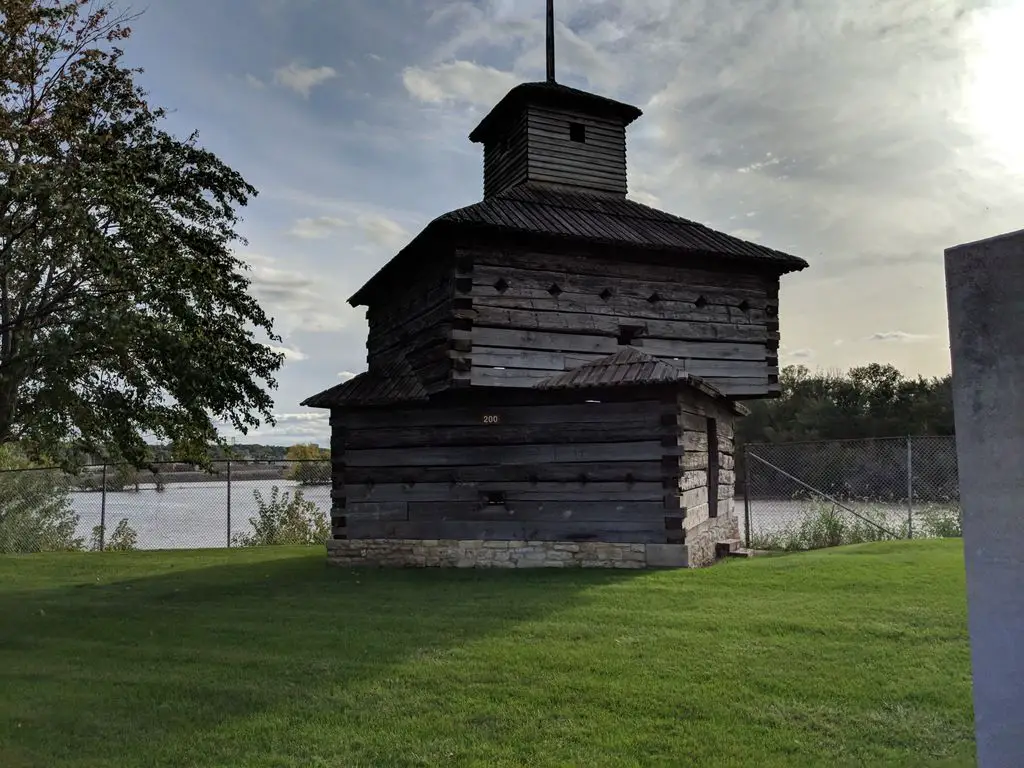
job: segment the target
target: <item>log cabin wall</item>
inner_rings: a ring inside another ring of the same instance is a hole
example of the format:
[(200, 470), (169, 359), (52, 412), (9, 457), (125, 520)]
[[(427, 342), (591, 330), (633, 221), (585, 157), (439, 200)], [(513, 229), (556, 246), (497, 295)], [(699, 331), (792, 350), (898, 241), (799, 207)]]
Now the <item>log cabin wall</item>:
[(770, 274), (744, 273), (606, 260), (583, 256), (533, 252), (499, 252), (481, 249), (462, 253), (463, 271), (457, 294), (467, 307), (472, 327), (455, 334), (464, 343), (459, 356), (468, 382), (475, 386), (528, 387), (560, 370), (568, 370), (616, 351), (624, 344), (633, 344), (649, 354), (669, 360), (733, 398), (771, 397), (780, 394), (778, 379), (778, 276)]
[(530, 106), (511, 123), (502, 137), (484, 145), (484, 196), (490, 197), (526, 181), (566, 185), (577, 189), (625, 196), (627, 192), (626, 129), (621, 119), (600, 117), (574, 111)]
[(527, 124), (529, 155), (528, 177), (529, 181), (568, 185), (576, 188), (625, 196), (627, 191), (626, 139), (624, 124), (615, 118), (603, 118), (576, 112), (532, 106), (527, 111)]
[(482, 396), (472, 405), (434, 403), (383, 409), (335, 410), (332, 414), (333, 509), (332, 530), (335, 539), (494, 540), (649, 543), (682, 543), (684, 512), (680, 506), (680, 451), (679, 410), (675, 395), (596, 403), (535, 392), (495, 397), (492, 389), (489, 405)]
[(366, 315), (369, 328), (367, 342), (367, 362), (370, 369), (392, 357), (404, 355), (429, 394), (446, 389), (450, 381), (451, 362), (448, 350), (454, 313), (454, 277), (452, 260), (442, 255), (435, 264), (429, 265), (399, 284), (389, 285), (389, 290), (369, 301)]
[(723, 403), (700, 394), (687, 391), (678, 395), (677, 409), (680, 440), (680, 503), (686, 509), (685, 529), (690, 532), (706, 523), (709, 519), (729, 517), (735, 515), (734, 504), (735, 481), (734, 440), (735, 414)]
[(490, 197), (523, 182), (528, 180), (529, 156), (527, 125), (527, 116), (524, 111), (509, 127), (507, 132), (501, 139), (486, 143), (484, 147), (484, 198)]

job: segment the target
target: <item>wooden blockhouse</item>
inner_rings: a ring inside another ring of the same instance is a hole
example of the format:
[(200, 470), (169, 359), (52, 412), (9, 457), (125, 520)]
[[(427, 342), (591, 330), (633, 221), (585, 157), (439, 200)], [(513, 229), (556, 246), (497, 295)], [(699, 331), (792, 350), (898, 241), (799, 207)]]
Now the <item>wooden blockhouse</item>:
[(516, 86), (469, 136), (484, 147), (484, 200), (436, 218), (349, 300), (368, 309), (368, 371), (305, 400), (302, 405), (330, 409), (333, 500), (330, 559), (343, 564), (693, 566), (713, 562), (717, 544), (739, 539), (733, 500), (733, 427), (744, 400), (778, 395), (779, 277), (808, 266), (802, 259), (727, 235), (627, 198), (626, 128), (642, 114), (638, 108), (549, 81)]

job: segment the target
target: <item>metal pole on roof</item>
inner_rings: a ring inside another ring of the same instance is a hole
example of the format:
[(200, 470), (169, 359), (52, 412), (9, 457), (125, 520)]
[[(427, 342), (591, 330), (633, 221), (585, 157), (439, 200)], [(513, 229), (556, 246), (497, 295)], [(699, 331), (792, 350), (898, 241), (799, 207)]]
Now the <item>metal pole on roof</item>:
[(555, 52), (554, 29), (554, 0), (547, 0), (546, 33), (547, 82), (551, 83), (555, 83)]

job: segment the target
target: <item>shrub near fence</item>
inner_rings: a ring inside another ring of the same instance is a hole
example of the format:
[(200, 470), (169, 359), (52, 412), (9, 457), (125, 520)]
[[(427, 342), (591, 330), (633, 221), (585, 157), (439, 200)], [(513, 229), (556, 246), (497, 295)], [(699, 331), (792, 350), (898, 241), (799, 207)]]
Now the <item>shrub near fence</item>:
[(25, 552), (94, 549), (204, 548), (317, 540), (328, 527), (330, 507), (330, 462), (319, 460), (239, 461), (214, 461), (210, 472), (193, 465), (165, 462), (140, 471), (128, 465), (98, 464), (85, 467), (73, 475), (54, 468), (17, 468), (0, 473), (0, 552)]

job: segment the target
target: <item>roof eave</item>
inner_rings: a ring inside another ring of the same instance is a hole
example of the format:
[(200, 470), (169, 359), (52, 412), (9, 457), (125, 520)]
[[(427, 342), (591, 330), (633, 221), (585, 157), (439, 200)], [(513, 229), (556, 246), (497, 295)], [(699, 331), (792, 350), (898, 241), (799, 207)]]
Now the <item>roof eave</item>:
[(484, 117), (477, 126), (469, 135), (469, 140), (474, 143), (486, 142), (494, 132), (495, 126), (500, 122), (503, 115), (510, 110), (533, 103), (541, 104), (562, 101), (553, 97), (557, 93), (575, 100), (591, 100), (595, 111), (617, 114), (623, 121), (624, 127), (629, 125), (643, 115), (642, 110), (636, 106), (566, 86), (562, 90), (547, 92), (543, 90), (545, 83), (520, 83), (509, 91)]
[(677, 245), (626, 243), (613, 239), (569, 234), (509, 230), (494, 224), (471, 222), (450, 222), (464, 232), (484, 233), (507, 238), (511, 235), (531, 242), (568, 243), (605, 246), (613, 248), (619, 252), (626, 251), (657, 254), (682, 254), (696, 258), (709, 258), (734, 264), (748, 265), (757, 270), (781, 274), (802, 271), (810, 266), (807, 261), (799, 257), (780, 251), (771, 250), (779, 255), (777, 259), (771, 261), (767, 258), (719, 251), (690, 248), (683, 248)]
[(440, 218), (432, 221), (404, 247), (398, 252), (363, 284), (347, 301), (350, 306), (355, 307), (366, 305), (369, 296), (374, 290), (377, 284), (387, 276), (397, 262), (406, 258), (408, 254), (421, 248), (425, 243), (451, 229), (455, 223)]
[(331, 406), (325, 402), (327, 394), (332, 388), (318, 393), (307, 398), (299, 403), (300, 407), (304, 407), (329, 409)]
[(682, 253), (694, 257), (706, 257), (738, 264), (746, 264), (760, 271), (765, 271), (780, 275), (801, 271), (809, 267), (809, 263), (802, 258), (769, 248), (778, 255), (778, 259), (770, 259), (724, 252), (681, 248), (677, 246), (650, 244), (625, 244), (616, 240), (554, 233), (513, 231), (498, 225), (480, 222), (454, 221), (445, 219), (451, 212), (433, 220), (411, 241), (374, 274), (361, 288), (348, 299), (347, 303), (353, 307), (364, 306), (378, 284), (410, 254), (436, 237), (453, 232), (492, 235), (507, 238), (511, 236), (524, 238), (533, 242), (562, 242), (595, 244), (648, 253)]

